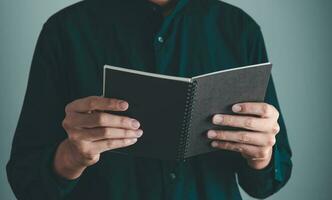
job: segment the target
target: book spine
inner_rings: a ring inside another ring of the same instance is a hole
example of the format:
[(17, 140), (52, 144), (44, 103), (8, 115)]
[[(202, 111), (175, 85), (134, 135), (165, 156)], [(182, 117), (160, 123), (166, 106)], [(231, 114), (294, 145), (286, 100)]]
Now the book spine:
[(192, 116), (194, 105), (195, 98), (196, 94), (197, 82), (195, 80), (189, 84), (188, 87), (186, 96), (186, 100), (184, 114), (181, 131), (180, 135), (178, 151), (177, 160), (181, 161), (185, 161), (185, 159), (187, 152), (189, 144), (189, 140), (191, 127)]

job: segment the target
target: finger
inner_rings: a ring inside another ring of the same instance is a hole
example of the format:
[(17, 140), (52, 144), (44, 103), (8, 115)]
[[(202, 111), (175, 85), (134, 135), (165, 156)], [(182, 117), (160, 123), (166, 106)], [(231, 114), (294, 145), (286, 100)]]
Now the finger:
[(212, 122), (217, 125), (227, 126), (234, 127), (242, 128), (255, 131), (264, 132), (269, 132), (274, 128), (274, 124), (275, 124), (272, 119), (266, 118), (261, 118), (248, 116), (230, 115), (220, 114), (218, 114), (213, 116)]
[(231, 151), (238, 152), (251, 158), (266, 158), (270, 156), (270, 149), (272, 148), (253, 146), (255, 145), (250, 145), (238, 143), (227, 142), (217, 141), (213, 141), (211, 144), (212, 147), (225, 150)]
[(279, 117), (279, 113), (277, 109), (273, 106), (269, 104), (265, 103), (251, 102), (247, 102), (249, 103), (239, 103), (232, 106), (232, 108), (233, 112), (241, 114), (247, 114), (256, 115), (265, 118), (277, 118)]
[(76, 100), (67, 105), (65, 109), (66, 113), (73, 112), (80, 112), (82, 113), (97, 110), (101, 111), (105, 110), (116, 111), (124, 111), (128, 109), (129, 104), (125, 101), (112, 98), (106, 98), (98, 96), (92, 96), (88, 97)]
[(70, 119), (70, 123), (72, 127), (79, 128), (87, 128), (108, 127), (115, 128), (130, 129), (135, 130), (139, 128), (140, 127), (140, 123), (135, 119), (130, 118), (128, 117), (115, 115), (107, 113), (101, 112), (96, 112), (89, 114), (77, 113), (73, 113), (67, 114)]
[(120, 148), (126, 147), (134, 144), (137, 142), (137, 138), (127, 138), (125, 139), (108, 139), (104, 140), (96, 141), (92, 143), (93, 145), (94, 151), (101, 153), (106, 151), (115, 149)]
[(275, 136), (274, 134), (269, 134), (257, 132), (239, 131), (218, 130), (209, 130), (207, 134), (208, 138), (216, 140), (220, 140), (226, 142), (233, 142), (252, 145), (261, 146), (272, 146), (274, 145), (276, 141)]
[(75, 140), (83, 140), (92, 142), (95, 141), (106, 139), (117, 139), (134, 138), (138, 138), (142, 136), (143, 132), (141, 129), (135, 130), (124, 129), (116, 128), (94, 128), (92, 129), (78, 129), (71, 131), (71, 133), (70, 137)]

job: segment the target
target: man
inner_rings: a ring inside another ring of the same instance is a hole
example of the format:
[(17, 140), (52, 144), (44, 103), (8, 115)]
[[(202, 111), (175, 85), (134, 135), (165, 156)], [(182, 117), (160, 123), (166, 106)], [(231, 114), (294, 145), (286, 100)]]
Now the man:
[(239, 184), (249, 195), (259, 198), (265, 198), (278, 191), (289, 179), (291, 172), (291, 151), (288, 143), (285, 125), (280, 110), (272, 78), (269, 82), (265, 102), (243, 102), (233, 106), (234, 115), (216, 114), (210, 122), (215, 124), (243, 128), (248, 131), (207, 131), (207, 137), (211, 139), (211, 145), (221, 150), (215, 152), (193, 157), (185, 162), (175, 162), (150, 159), (118, 154), (108, 151), (135, 144), (145, 132), (140, 127), (139, 119), (134, 119), (124, 116), (107, 114), (105, 110), (124, 111), (131, 105), (123, 99), (109, 99), (100, 97), (102, 86), (102, 66), (106, 64), (164, 74), (190, 77), (196, 75), (233, 67), (267, 62), (267, 56), (263, 38), (259, 27), (252, 18), (238, 8), (216, 0), (181, 0), (177, 1), (163, 0), (91, 0), (78, 3), (55, 14), (44, 25), (38, 40), (33, 60), (26, 94), (22, 111), (14, 138), (11, 157), (7, 167), (9, 181), (18, 199), (50, 200), (72, 199), (142, 199), (146, 200), (171, 199), (241, 199), (236, 178), (237, 174)]

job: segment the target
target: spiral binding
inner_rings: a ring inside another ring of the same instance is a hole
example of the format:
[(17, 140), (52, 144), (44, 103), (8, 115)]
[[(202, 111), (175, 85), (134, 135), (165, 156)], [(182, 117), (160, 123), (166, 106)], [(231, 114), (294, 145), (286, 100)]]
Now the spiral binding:
[(196, 93), (196, 89), (197, 81), (194, 80), (193, 82), (188, 85), (187, 93), (186, 98), (185, 108), (183, 121), (180, 135), (180, 139), (177, 158), (179, 160), (185, 161), (184, 157), (186, 155), (189, 144), (188, 140), (191, 127), (191, 123), (192, 117), (193, 107)]

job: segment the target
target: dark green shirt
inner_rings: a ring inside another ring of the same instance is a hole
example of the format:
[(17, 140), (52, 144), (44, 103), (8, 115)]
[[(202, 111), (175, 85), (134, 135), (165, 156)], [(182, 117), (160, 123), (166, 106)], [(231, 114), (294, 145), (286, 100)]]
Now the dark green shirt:
[[(279, 119), (281, 129), (274, 147), (272, 160), (269, 166), (262, 170), (255, 170), (249, 167), (244, 159), (237, 153), (219, 151), (194, 157), (184, 162), (174, 162), (128, 156), (109, 152), (103, 153), (99, 162), (86, 170), (79, 179), (71, 181), (62, 179), (52, 172), (52, 162), (57, 145), (68, 136), (61, 125), (64, 116), (64, 108), (67, 103), (79, 98), (94, 95), (102, 95), (102, 70), (104, 64), (129, 68), (164, 74), (189, 77), (228, 68), (266, 62), (267, 56), (260, 28), (253, 19), (240, 9), (216, 0), (180, 0), (170, 15), (163, 17), (161, 8), (145, 0), (87, 0), (69, 7), (52, 16), (44, 25), (38, 40), (33, 59), (24, 103), (14, 138), (10, 160), (7, 167), (9, 181), (18, 199), (43, 200), (56, 200), (65, 199), (76, 200), (87, 199), (120, 200), (125, 199), (160, 200), (204, 199), (208, 200), (241, 199), (238, 184), (249, 194), (255, 197), (264, 198), (278, 191), (289, 179), (292, 167), (291, 154), (282, 114)], [(280, 110), (272, 78), (270, 79), (265, 101)]]

